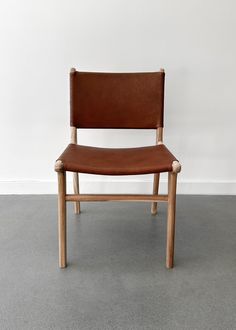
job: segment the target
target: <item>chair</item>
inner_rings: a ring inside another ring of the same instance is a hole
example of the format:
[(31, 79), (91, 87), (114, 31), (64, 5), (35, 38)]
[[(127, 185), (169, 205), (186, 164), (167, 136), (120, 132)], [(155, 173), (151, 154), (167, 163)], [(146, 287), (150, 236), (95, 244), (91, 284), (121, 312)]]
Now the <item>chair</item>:
[[(73, 201), (75, 206), (75, 213), (80, 213), (80, 202), (87, 201), (128, 201), (151, 202), (151, 211), (153, 215), (157, 213), (157, 201), (168, 201), (167, 231), (166, 262), (166, 268), (173, 268), (174, 256), (175, 216), (177, 175), (181, 169), (181, 165), (163, 143), (164, 82), (165, 74), (162, 68), (159, 72), (137, 73), (109, 73), (79, 72), (72, 68), (70, 74), (70, 110), (71, 142), (56, 162), (55, 170), (58, 174), (58, 216), (59, 238), (59, 265), (61, 269), (67, 266), (66, 236), (66, 202)], [(79, 194), (79, 178), (78, 173), (85, 173), (107, 175), (121, 175), (154, 174), (153, 194)], [(156, 129), (156, 145), (137, 148), (99, 148), (77, 144), (77, 128), (148, 129)], [(168, 195), (158, 195), (159, 177), (161, 172), (168, 172)], [(66, 171), (73, 172), (74, 194), (66, 194)]]

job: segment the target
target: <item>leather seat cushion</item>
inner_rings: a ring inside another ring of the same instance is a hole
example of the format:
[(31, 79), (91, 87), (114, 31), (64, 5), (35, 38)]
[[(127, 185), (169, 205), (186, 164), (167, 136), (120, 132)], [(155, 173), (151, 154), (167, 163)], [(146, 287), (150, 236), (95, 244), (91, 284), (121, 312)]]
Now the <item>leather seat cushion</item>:
[(108, 175), (131, 175), (155, 173), (166, 172), (172, 171), (172, 162), (177, 160), (164, 144), (151, 146), (135, 148), (101, 148), (81, 145), (69, 144), (58, 160), (61, 160), (63, 164), (63, 170), (68, 171), (84, 173)]

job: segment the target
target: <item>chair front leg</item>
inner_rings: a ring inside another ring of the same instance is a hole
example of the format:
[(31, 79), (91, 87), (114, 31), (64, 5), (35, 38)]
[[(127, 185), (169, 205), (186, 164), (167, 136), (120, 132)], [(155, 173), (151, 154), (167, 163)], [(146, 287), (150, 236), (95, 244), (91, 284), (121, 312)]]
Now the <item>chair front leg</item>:
[(174, 262), (174, 249), (175, 229), (175, 218), (176, 198), (176, 188), (177, 174), (175, 173), (168, 173), (168, 203), (167, 227), (167, 237), (166, 258), (166, 267), (169, 268), (173, 268)]
[(174, 161), (172, 165), (173, 171), (168, 173), (168, 205), (167, 226), (167, 237), (166, 258), (166, 267), (169, 268), (173, 268), (174, 264), (174, 251), (175, 229), (175, 224), (176, 202), (176, 195), (177, 177), (177, 173), (179, 173), (181, 169), (181, 165), (176, 161)]
[(58, 227), (59, 249), (59, 267), (64, 269), (67, 265), (67, 252), (66, 241), (67, 236), (66, 229), (66, 199), (65, 201), (66, 193), (66, 172), (58, 172)]
[[(154, 173), (153, 189), (153, 194), (158, 194), (159, 188), (159, 181), (160, 175), (161, 174), (157, 173), (155, 175)], [(152, 202), (151, 207), (151, 212), (153, 215), (157, 214), (157, 202)]]

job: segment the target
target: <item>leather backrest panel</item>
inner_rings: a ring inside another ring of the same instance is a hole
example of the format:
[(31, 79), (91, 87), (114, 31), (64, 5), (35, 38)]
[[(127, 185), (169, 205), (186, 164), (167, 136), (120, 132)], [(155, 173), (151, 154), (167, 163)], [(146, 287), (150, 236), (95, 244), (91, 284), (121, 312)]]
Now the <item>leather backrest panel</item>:
[(152, 128), (163, 127), (164, 80), (164, 72), (144, 73), (104, 73), (82, 72), (75, 71), (70, 74), (71, 106), (71, 125), (80, 128)]

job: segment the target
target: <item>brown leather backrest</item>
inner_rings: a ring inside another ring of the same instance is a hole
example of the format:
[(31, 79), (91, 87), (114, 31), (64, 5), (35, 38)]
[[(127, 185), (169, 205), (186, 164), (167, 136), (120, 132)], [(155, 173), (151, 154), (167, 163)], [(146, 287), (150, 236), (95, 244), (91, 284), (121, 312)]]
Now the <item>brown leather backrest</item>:
[(71, 125), (80, 128), (143, 128), (141, 129), (163, 127), (164, 80), (164, 72), (144, 73), (100, 73), (71, 71), (70, 76), (71, 102)]

